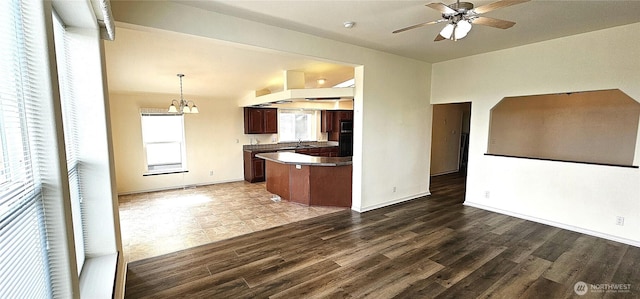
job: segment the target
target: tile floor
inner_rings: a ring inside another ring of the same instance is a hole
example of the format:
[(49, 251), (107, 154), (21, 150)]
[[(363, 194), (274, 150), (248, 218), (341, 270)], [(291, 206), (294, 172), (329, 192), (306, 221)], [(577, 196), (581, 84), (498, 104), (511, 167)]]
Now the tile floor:
[(264, 182), (251, 184), (243, 181), (237, 182), (204, 186), (191, 189), (184, 189), (119, 196), (119, 206), (124, 256), (127, 262), (138, 260), (200, 245), (293, 222), (343, 210), (345, 208), (325, 207), (309, 207), (285, 201), (275, 202), (271, 199), (273, 195), (266, 191)]

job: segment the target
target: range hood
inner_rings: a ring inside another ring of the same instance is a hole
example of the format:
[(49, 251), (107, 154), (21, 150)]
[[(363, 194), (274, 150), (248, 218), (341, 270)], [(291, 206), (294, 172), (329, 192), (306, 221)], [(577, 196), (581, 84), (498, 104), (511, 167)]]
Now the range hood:
[(254, 101), (257, 105), (287, 103), (303, 101), (338, 101), (344, 99), (353, 99), (354, 95), (354, 87), (326, 88), (304, 88), (305, 82), (304, 73), (296, 71), (284, 71), (284, 90), (278, 92), (270, 93), (262, 91), (256, 93)]
[(353, 99), (354, 95), (354, 88), (348, 87), (350, 88), (324, 88), (302, 89), (290, 89), (274, 93), (264, 95), (255, 97), (258, 103), (270, 103), (283, 102), (300, 101), (319, 100), (334, 101), (342, 99)]

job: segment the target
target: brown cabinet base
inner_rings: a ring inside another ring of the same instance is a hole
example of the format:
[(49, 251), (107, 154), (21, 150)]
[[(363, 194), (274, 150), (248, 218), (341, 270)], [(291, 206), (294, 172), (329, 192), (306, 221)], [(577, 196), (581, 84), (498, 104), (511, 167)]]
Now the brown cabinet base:
[(266, 177), (266, 183), (267, 191), (278, 195), (283, 199), (306, 205), (315, 206), (326, 206), (351, 207), (352, 183), (352, 165), (338, 166), (314, 166), (302, 165), (298, 167), (293, 164), (286, 164), (270, 161), (266, 161), (267, 170)]
[(244, 171), (244, 176), (245, 180), (252, 183), (265, 181), (265, 167), (266, 167), (264, 159), (256, 158), (255, 153), (248, 151), (244, 151), (243, 155)]

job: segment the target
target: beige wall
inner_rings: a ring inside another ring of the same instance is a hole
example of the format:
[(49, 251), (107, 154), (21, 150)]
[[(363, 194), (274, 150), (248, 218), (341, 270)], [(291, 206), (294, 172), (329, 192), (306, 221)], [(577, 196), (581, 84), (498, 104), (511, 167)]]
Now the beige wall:
[[(116, 170), (117, 189), (120, 194), (172, 188), (188, 185), (206, 184), (242, 180), (243, 176), (242, 159), (242, 144), (248, 144), (250, 135), (243, 135), (243, 115), (242, 108), (236, 106), (233, 101), (216, 99), (184, 96), (196, 102), (200, 110), (200, 114), (186, 115), (184, 118), (188, 173), (150, 176), (142, 176), (146, 172), (139, 111), (140, 108), (161, 108), (167, 106), (175, 95), (169, 94), (128, 94), (110, 93), (110, 107)], [(213, 176), (208, 175), (213, 171)]]
[(506, 98), (491, 109), (488, 153), (501, 155), (536, 158), (621, 165), (632, 165), (634, 157), (640, 110), (640, 104), (618, 90), (596, 91)]
[[(640, 46), (640, 23), (628, 25), (459, 59), (433, 65), (432, 104), (472, 101), (471, 132), (467, 187), (465, 204), (479, 207), (588, 233), (640, 246), (640, 176), (638, 169), (499, 157), (485, 156), (488, 139), (490, 109), (504, 97), (571, 92), (589, 90), (619, 89), (636, 100), (640, 99), (640, 56), (636, 54)], [(624, 226), (615, 225), (617, 215), (625, 218)], [(639, 148), (636, 142), (634, 164), (638, 166)]]
[[(431, 109), (429, 103), (431, 64), (327, 39), (190, 7), (171, 2), (149, 1), (116, 1), (111, 3), (115, 19), (119, 22), (180, 32), (239, 44), (248, 45), (341, 63), (356, 65), (356, 82), (354, 104), (353, 210), (364, 211), (429, 194), (429, 173)], [(239, 150), (233, 150), (228, 159), (236, 162), (241, 172), (241, 159), (234, 159), (236, 153), (240, 154)], [(239, 121), (232, 130), (243, 130)]]

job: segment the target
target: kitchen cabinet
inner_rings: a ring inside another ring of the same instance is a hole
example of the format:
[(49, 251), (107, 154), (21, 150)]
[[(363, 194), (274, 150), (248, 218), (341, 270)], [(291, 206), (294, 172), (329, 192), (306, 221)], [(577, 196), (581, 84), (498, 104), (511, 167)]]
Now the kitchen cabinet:
[(259, 158), (255, 157), (255, 152), (248, 151), (244, 151), (243, 160), (244, 158), (244, 174), (245, 180), (252, 183), (265, 181), (265, 163), (264, 159)]
[(284, 200), (310, 206), (329, 206), (350, 207), (352, 202), (352, 167), (350, 158), (325, 158), (319, 159), (306, 156), (305, 158), (287, 156), (280, 153), (264, 153), (257, 156), (266, 159), (266, 164), (269, 169), (266, 180), (266, 188), (268, 192), (279, 195)]
[(339, 147), (337, 146), (333, 147), (325, 147), (321, 148), (320, 156), (331, 157), (338, 157), (339, 155)]
[(314, 156), (319, 156), (320, 154), (321, 148), (306, 148), (302, 149), (296, 149), (296, 153), (304, 154)]
[[(321, 129), (326, 129), (321, 132), (328, 132), (328, 141), (339, 141), (340, 127), (340, 122), (346, 120), (353, 120), (353, 110), (325, 110), (321, 112), (325, 112), (324, 117), (321, 113)], [(324, 127), (322, 126), (324, 123)]]
[(269, 108), (271, 109), (262, 109), (264, 112), (264, 129), (265, 127), (264, 133), (274, 134), (278, 132), (278, 118), (277, 109)]
[(336, 147), (326, 147), (310, 148), (298, 149), (294, 152), (301, 154), (304, 154), (312, 156), (336, 157), (340, 156), (339, 155), (339, 147), (335, 146)]
[(277, 108), (260, 108), (244, 107), (244, 134), (273, 134), (277, 133), (278, 126), (277, 121)]
[(339, 110), (337, 111), (338, 123), (343, 120), (353, 120), (353, 111), (351, 110)]
[(330, 110), (322, 110), (321, 113), (321, 132), (332, 132), (334, 128), (333, 127), (333, 120), (334, 112)]
[[(244, 179), (250, 183), (261, 182), (265, 181), (266, 177), (266, 164), (264, 159), (256, 157), (256, 154), (281, 151), (283, 149), (277, 148), (272, 149), (250, 150), (244, 150), (243, 155)], [(339, 146), (320, 146), (318, 147), (307, 147), (295, 149), (296, 153), (313, 156), (334, 157), (339, 157)]]

